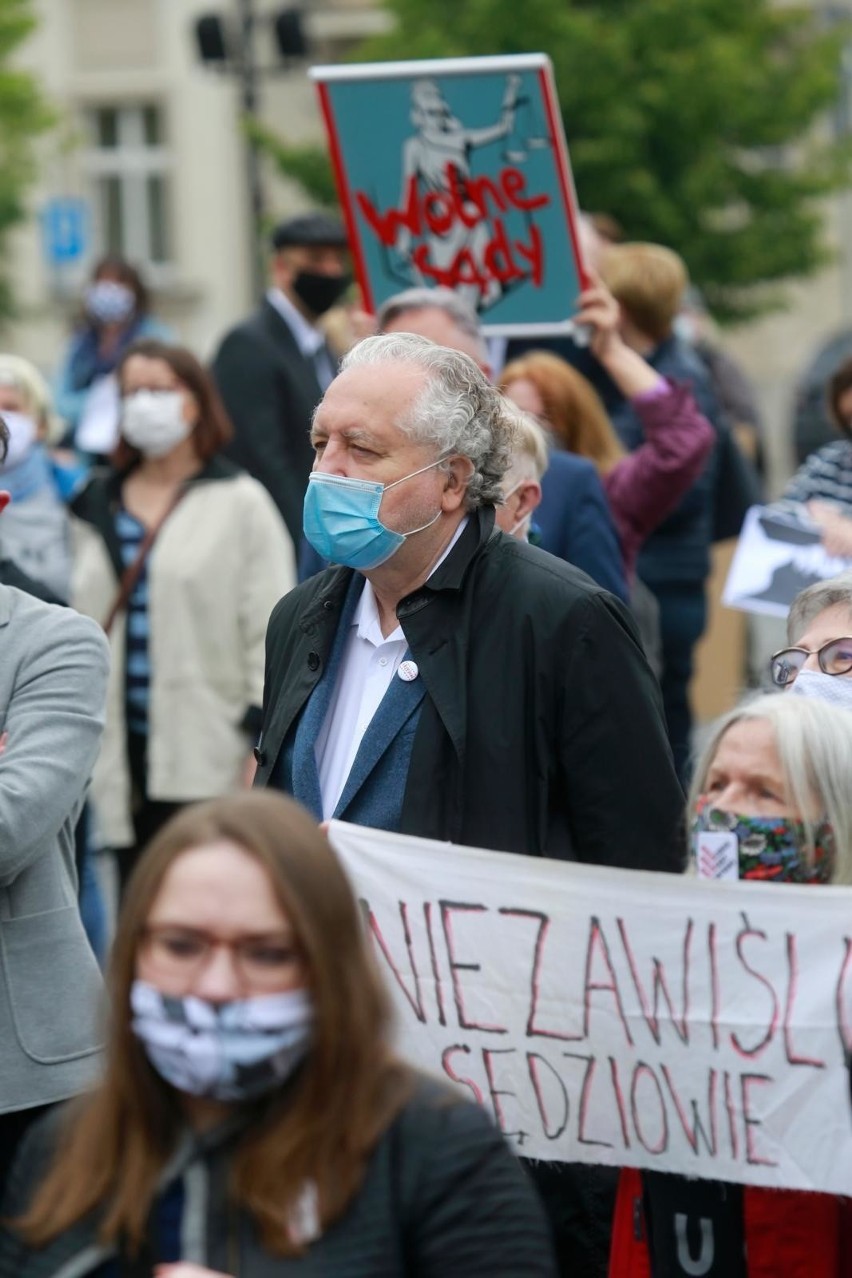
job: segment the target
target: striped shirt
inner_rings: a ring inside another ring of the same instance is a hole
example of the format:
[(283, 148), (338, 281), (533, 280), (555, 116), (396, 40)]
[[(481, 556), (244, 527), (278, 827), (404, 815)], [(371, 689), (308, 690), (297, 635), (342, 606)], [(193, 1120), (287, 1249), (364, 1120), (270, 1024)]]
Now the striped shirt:
[[(126, 712), (129, 732), (147, 736), (150, 675), (149, 644), (148, 581), (148, 564), (147, 558), (127, 603), (126, 650)], [(135, 560), (146, 533), (144, 525), (122, 507), (116, 515), (116, 532), (120, 543), (122, 562), (126, 570)]]
[(810, 455), (792, 478), (783, 493), (784, 501), (805, 502), (812, 500), (824, 500), (852, 508), (852, 442), (847, 439), (841, 439), (824, 446)]

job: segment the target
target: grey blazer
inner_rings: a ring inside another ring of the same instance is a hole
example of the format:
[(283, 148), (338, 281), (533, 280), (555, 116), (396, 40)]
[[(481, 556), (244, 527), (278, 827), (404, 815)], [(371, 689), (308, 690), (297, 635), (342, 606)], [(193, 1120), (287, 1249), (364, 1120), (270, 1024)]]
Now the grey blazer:
[(0, 1114), (66, 1098), (86, 1088), (99, 1070), (101, 980), (79, 916), (73, 836), (102, 732), (109, 658), (107, 642), (97, 623), (68, 609), (46, 604), (14, 588), (0, 585), (0, 736), (7, 734), (0, 760)]

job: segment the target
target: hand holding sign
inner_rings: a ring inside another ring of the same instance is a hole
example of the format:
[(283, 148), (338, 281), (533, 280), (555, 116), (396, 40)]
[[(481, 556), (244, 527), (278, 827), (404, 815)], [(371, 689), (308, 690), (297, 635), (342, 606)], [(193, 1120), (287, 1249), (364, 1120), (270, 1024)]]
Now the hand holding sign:
[(606, 364), (607, 357), (624, 345), (619, 332), (620, 310), (618, 303), (597, 275), (589, 271), (591, 286), (583, 290), (578, 299), (578, 311), (574, 318), (575, 325), (586, 328), (589, 332), (589, 346), (591, 351), (600, 362)]
[(852, 557), (852, 519), (842, 513), (838, 507), (829, 502), (813, 501), (807, 503), (808, 514), (822, 531), (822, 543), (827, 553), (832, 556), (845, 558)]
[(590, 286), (582, 291), (578, 300), (578, 310), (574, 318), (576, 342), (578, 329), (589, 334), (588, 341), (591, 351), (608, 373), (626, 398), (633, 398), (655, 388), (660, 382), (659, 375), (639, 354), (628, 346), (620, 333), (621, 308), (612, 294), (597, 274), (589, 271)]

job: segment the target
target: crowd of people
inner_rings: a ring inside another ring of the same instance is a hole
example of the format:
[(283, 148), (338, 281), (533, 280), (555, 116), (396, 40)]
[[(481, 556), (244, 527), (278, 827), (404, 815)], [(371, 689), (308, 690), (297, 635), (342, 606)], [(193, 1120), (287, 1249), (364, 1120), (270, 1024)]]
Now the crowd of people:
[[(97, 264), (54, 390), (27, 360), (0, 353), (0, 1020), (0, 1278), (264, 1278), (294, 1272), (344, 1278), (485, 1276), (839, 1278), (852, 1267), (852, 1213), (845, 1198), (515, 1157), (483, 1110), (402, 1060), (394, 1045), (388, 996), (373, 966), (356, 899), (324, 831), (330, 819), (489, 850), (544, 857), (627, 870), (693, 873), (695, 841), (707, 830), (736, 835), (740, 880), (852, 885), (852, 576), (810, 586), (790, 609), (787, 644), (766, 663), (773, 692), (742, 701), (712, 729), (697, 760), (689, 696), (695, 647), (705, 628), (711, 544), (735, 533), (760, 484), (719, 383), (729, 365), (705, 357), (684, 323), (687, 274), (679, 255), (660, 245), (597, 242), (573, 318), (591, 337), (486, 341), (470, 300), (448, 289), (407, 289), (373, 315), (336, 309), (351, 285), (346, 231), (332, 215), (315, 212), (286, 220), (273, 234), (269, 288), (256, 313), (227, 332), (207, 368), (155, 320), (139, 273), (117, 258)], [(852, 552), (852, 364), (834, 374), (827, 396), (843, 439), (820, 450), (791, 481), (784, 500), (805, 505), (833, 554)], [(102, 909), (108, 858), (117, 866), (118, 922)], [(702, 1238), (700, 1261), (675, 1243), (679, 1232)]]

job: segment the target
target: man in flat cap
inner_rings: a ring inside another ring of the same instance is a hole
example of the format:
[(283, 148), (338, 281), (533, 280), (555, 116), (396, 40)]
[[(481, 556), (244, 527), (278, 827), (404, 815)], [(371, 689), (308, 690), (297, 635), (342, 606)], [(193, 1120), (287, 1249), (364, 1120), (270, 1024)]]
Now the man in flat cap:
[(314, 455), (308, 436), (313, 410), (336, 373), (336, 364), (317, 321), (342, 296), (350, 281), (346, 233), (340, 220), (325, 213), (313, 212), (292, 217), (278, 226), (272, 236), (271, 285), (257, 311), (226, 334), (211, 367), (234, 427), (234, 440), (228, 451), (233, 459), (264, 484), (277, 504), (297, 547), (302, 535), (302, 502)]

